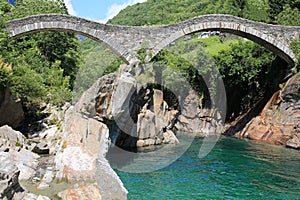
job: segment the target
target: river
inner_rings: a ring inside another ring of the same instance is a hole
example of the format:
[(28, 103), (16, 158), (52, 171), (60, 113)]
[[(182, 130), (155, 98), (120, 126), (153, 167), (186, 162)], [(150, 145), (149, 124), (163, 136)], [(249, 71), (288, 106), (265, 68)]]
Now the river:
[[(121, 168), (115, 169), (128, 191), (128, 199), (189, 199), (300, 199), (300, 151), (290, 149), (280, 146), (270, 145), (258, 142), (226, 137), (221, 137), (211, 152), (205, 157), (201, 159), (198, 158), (199, 148), (202, 143), (202, 139), (198, 138), (194, 140), (185, 153), (177, 160), (165, 168), (155, 171), (147, 173), (130, 173), (126, 172)], [(150, 157), (144, 157), (142, 162), (138, 162), (138, 167), (147, 167), (146, 165), (156, 164), (157, 160)], [(134, 159), (127, 163), (127, 167), (134, 163)], [(176, 148), (184, 148), (183, 145), (177, 145)]]

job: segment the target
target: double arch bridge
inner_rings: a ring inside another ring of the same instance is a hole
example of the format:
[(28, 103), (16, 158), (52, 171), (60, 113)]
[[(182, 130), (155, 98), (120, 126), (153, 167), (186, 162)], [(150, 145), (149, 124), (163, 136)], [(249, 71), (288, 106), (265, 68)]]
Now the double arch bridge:
[(286, 61), (289, 65), (293, 65), (296, 60), (295, 55), (291, 48), (291, 41), (299, 37), (300, 31), (300, 26), (293, 26), (273, 25), (249, 20), (229, 15), (219, 14), (215, 14), (199, 16), (185, 21), (173, 24), (160, 26), (122, 26), (103, 24), (77, 17), (68, 15), (52, 14), (41, 14), (13, 20), (8, 22), (7, 27), (11, 38), (16, 38), (24, 35), (30, 33), (51, 30), (69, 31), (89, 37), (104, 44), (128, 63), (132, 63), (137, 61), (136, 52), (146, 41), (148, 45), (148, 51), (153, 57), (165, 47), (177, 39), (189, 34), (196, 32), (208, 30), (217, 30), (234, 34), (251, 40), (267, 48)]

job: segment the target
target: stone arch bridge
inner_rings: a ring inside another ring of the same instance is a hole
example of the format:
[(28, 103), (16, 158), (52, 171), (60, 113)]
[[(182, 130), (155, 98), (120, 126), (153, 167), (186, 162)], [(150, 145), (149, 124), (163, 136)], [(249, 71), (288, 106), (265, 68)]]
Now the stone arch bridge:
[(67, 15), (51, 14), (45, 14), (41, 15), (36, 15), (14, 20), (8, 22), (7, 28), (10, 33), (10, 37), (15, 38), (29, 33), (50, 30), (56, 30), (69, 31), (87, 36), (88, 37), (104, 44), (128, 63), (136, 62), (136, 52), (146, 41), (148, 45), (148, 51), (154, 56), (165, 47), (177, 39), (185, 35), (200, 31), (209, 30), (217, 30), (234, 34), (247, 38), (269, 49), (289, 63), (292, 66), (296, 60), (295, 55), (290, 46), (292, 40), (299, 37), (300, 30), (300, 26), (292, 26), (272, 25), (264, 23), (252, 21), (230, 15), (216, 14), (199, 16), (185, 21), (173, 24), (161, 26), (150, 26), (146, 27), (140, 26), (119, 26), (99, 23), (76, 17)]

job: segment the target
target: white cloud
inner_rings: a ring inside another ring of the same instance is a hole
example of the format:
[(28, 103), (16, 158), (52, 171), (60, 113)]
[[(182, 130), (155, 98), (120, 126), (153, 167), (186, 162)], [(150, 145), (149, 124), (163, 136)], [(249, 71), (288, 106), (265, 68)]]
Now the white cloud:
[(64, 2), (68, 10), (68, 12), (70, 15), (74, 15), (75, 16), (77, 14), (73, 7), (71, 3), (71, 0), (64, 0)]
[(138, 3), (142, 3), (146, 1), (147, 0), (129, 0), (125, 3), (121, 4), (114, 4), (110, 6), (106, 14), (106, 17), (104, 19), (98, 20), (97, 21), (101, 23), (105, 23), (110, 19), (111, 19), (115, 16), (123, 9), (130, 5), (133, 5)]

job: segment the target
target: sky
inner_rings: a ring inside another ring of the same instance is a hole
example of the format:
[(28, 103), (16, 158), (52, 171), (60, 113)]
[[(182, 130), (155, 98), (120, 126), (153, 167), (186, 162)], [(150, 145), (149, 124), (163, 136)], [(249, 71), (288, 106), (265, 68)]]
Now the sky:
[(64, 0), (66, 5), (68, 9), (69, 14), (80, 17), (96, 21), (103, 23), (106, 23), (108, 19), (112, 18), (116, 15), (123, 9), (128, 6), (133, 4), (145, 2), (147, 0)]

